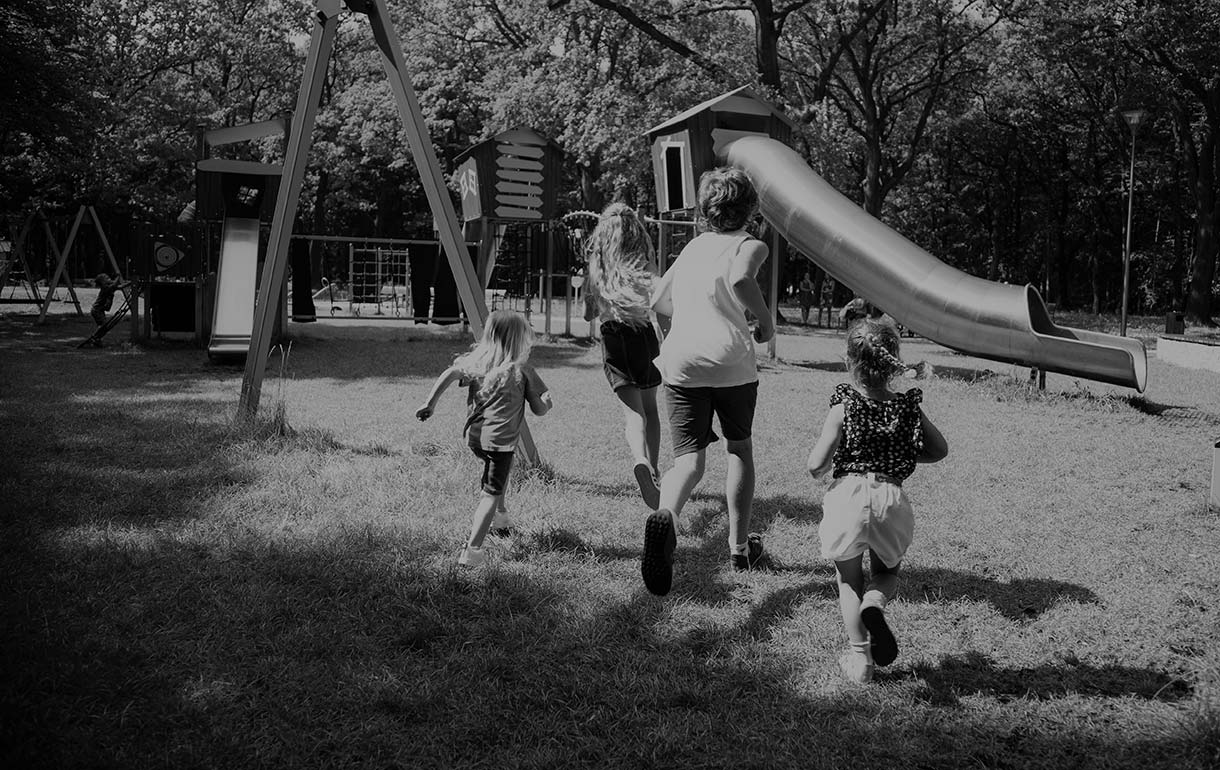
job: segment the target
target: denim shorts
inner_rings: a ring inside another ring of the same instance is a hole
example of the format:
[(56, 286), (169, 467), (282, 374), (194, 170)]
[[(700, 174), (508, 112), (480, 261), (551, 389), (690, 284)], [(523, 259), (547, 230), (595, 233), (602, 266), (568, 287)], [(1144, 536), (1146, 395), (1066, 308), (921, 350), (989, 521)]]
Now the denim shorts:
[(712, 427), (713, 414), (718, 419), (725, 438), (730, 441), (742, 441), (750, 438), (757, 397), (758, 382), (728, 387), (685, 387), (666, 384), (669, 417), (674, 457), (703, 450), (718, 438)]
[(661, 376), (653, 361), (659, 354), (659, 344), (655, 331), (650, 324), (637, 326), (616, 321), (606, 321), (600, 325), (605, 376), (615, 391), (628, 386), (643, 390), (658, 387), (661, 383)]

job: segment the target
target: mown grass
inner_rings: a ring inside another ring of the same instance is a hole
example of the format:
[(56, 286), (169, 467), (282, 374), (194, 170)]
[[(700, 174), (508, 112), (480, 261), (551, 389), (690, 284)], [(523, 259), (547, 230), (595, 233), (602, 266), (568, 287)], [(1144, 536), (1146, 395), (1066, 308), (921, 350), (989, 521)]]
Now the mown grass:
[(534, 356), (558, 403), (552, 415), (530, 422), (545, 465), (516, 477), (508, 499), (519, 530), (494, 541), (491, 565), (473, 573), (454, 566), (476, 496), (477, 464), (459, 440), (462, 400), (452, 392), (427, 424), (411, 416), (434, 376), (467, 342), (454, 333), (351, 327), (300, 330), (286, 362), (272, 357), (259, 424), (232, 427), (242, 369), (208, 364), (200, 351), (174, 346), (77, 351), (69, 342), (86, 328), (71, 318), (40, 326), (0, 318), (0, 546), (5, 578), (0, 610), (0, 759), (5, 767), (1022, 767), (1207, 768), (1220, 763), (1220, 680), (1217, 515), (1206, 509), (1212, 447), (1220, 428), (1218, 376), (1152, 361), (1145, 395), (1050, 375), (1046, 391), (1031, 390), (1023, 371), (950, 353), (922, 340), (904, 340), (907, 358), (933, 362), (937, 376), (917, 383), (952, 449), (945, 463), (921, 467), (908, 485), (919, 523), (892, 618), (903, 653), (869, 688), (845, 685), (834, 663), (844, 643), (830, 570), (816, 553), (820, 492), (802, 468), (834, 384), (842, 380), (841, 338), (821, 332), (781, 338), (778, 361), (764, 363), (756, 428), (759, 477), (755, 522), (772, 556), (769, 570), (742, 575), (726, 569), (722, 454), (714, 451), (679, 540), (675, 591), (662, 600), (645, 593), (637, 574), (642, 521), (615, 404), (606, 389), (597, 350), (574, 340), (542, 344)]

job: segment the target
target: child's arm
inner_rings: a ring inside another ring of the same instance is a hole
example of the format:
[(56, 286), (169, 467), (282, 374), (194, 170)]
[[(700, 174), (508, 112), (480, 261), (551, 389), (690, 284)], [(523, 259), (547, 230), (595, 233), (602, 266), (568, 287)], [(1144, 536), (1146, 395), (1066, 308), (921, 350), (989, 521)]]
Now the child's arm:
[(921, 409), (921, 429), (923, 433), (924, 443), (923, 448), (917, 458), (917, 462), (928, 463), (935, 463), (945, 458), (948, 453), (947, 442), (943, 435)]
[(424, 404), (417, 409), (415, 414), (419, 420), (424, 421), (431, 417), (439, 398), (448, 387), (461, 378), (461, 372), (455, 367), (449, 367), (436, 380)]
[(533, 368), (528, 366), (523, 368), (522, 372), (525, 379), (525, 398), (532, 412), (538, 416), (545, 415), (553, 406), (549, 390)]
[(737, 297), (756, 319), (758, 324), (754, 334), (755, 340), (760, 343), (768, 341), (775, 333), (770, 310), (767, 306), (762, 291), (755, 278), (758, 271), (768, 254), (768, 247), (759, 240), (749, 239), (743, 243), (730, 268), (728, 278)]
[(814, 478), (818, 478), (831, 470), (834, 455), (840, 441), (842, 432), (844, 415), (844, 406), (840, 403), (830, 407), (820, 436), (810, 453), (807, 463), (808, 470)]
[(528, 398), (528, 402), (533, 413), (538, 416), (545, 415), (554, 406), (550, 395), (549, 390), (543, 392), (539, 395), (532, 395)]
[(672, 300), (672, 286), (673, 271), (670, 270), (655, 280), (652, 290), (651, 303), (651, 308), (656, 315), (663, 332), (668, 333), (673, 313)]

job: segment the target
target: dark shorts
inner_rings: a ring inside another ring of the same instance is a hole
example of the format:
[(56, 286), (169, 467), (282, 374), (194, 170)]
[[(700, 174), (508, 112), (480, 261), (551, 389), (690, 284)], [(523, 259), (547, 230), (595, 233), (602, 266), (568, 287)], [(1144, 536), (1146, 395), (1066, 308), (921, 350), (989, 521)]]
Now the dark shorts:
[(492, 495), (503, 495), (505, 491), (514, 458), (514, 451), (489, 451), (473, 445), (469, 448), (478, 457), (484, 461), (484, 467), (481, 479), (481, 488), (483, 492)]
[(614, 391), (628, 386), (643, 390), (658, 387), (661, 383), (661, 375), (652, 361), (659, 355), (659, 343), (652, 325), (635, 326), (616, 321), (606, 321), (600, 325), (605, 376)]
[(741, 385), (728, 387), (686, 387), (666, 385), (669, 417), (674, 457), (703, 450), (718, 439), (712, 427), (713, 414), (718, 418), (724, 437), (730, 441), (742, 441), (750, 438), (757, 397), (758, 382)]

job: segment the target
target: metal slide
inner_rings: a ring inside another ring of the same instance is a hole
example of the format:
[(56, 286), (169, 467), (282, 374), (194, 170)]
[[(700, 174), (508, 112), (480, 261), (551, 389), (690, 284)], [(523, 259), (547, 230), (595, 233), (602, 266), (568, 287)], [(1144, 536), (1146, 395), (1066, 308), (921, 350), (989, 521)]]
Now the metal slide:
[(246, 355), (249, 349), (253, 325), (256, 289), (259, 235), (259, 219), (226, 217), (223, 224), (221, 251), (217, 273), (215, 302), (211, 336), (208, 346), (208, 355)]
[(1143, 393), (1147, 377), (1147, 355), (1140, 340), (1054, 325), (1038, 291), (1031, 285), (1008, 285), (977, 278), (943, 263), (873, 217), (825, 182), (799, 155), (779, 141), (764, 136), (738, 135), (716, 150), (721, 161), (746, 171), (759, 191), (761, 213), (798, 250), (810, 257), (835, 278), (921, 336), (971, 355), (1133, 388)]

